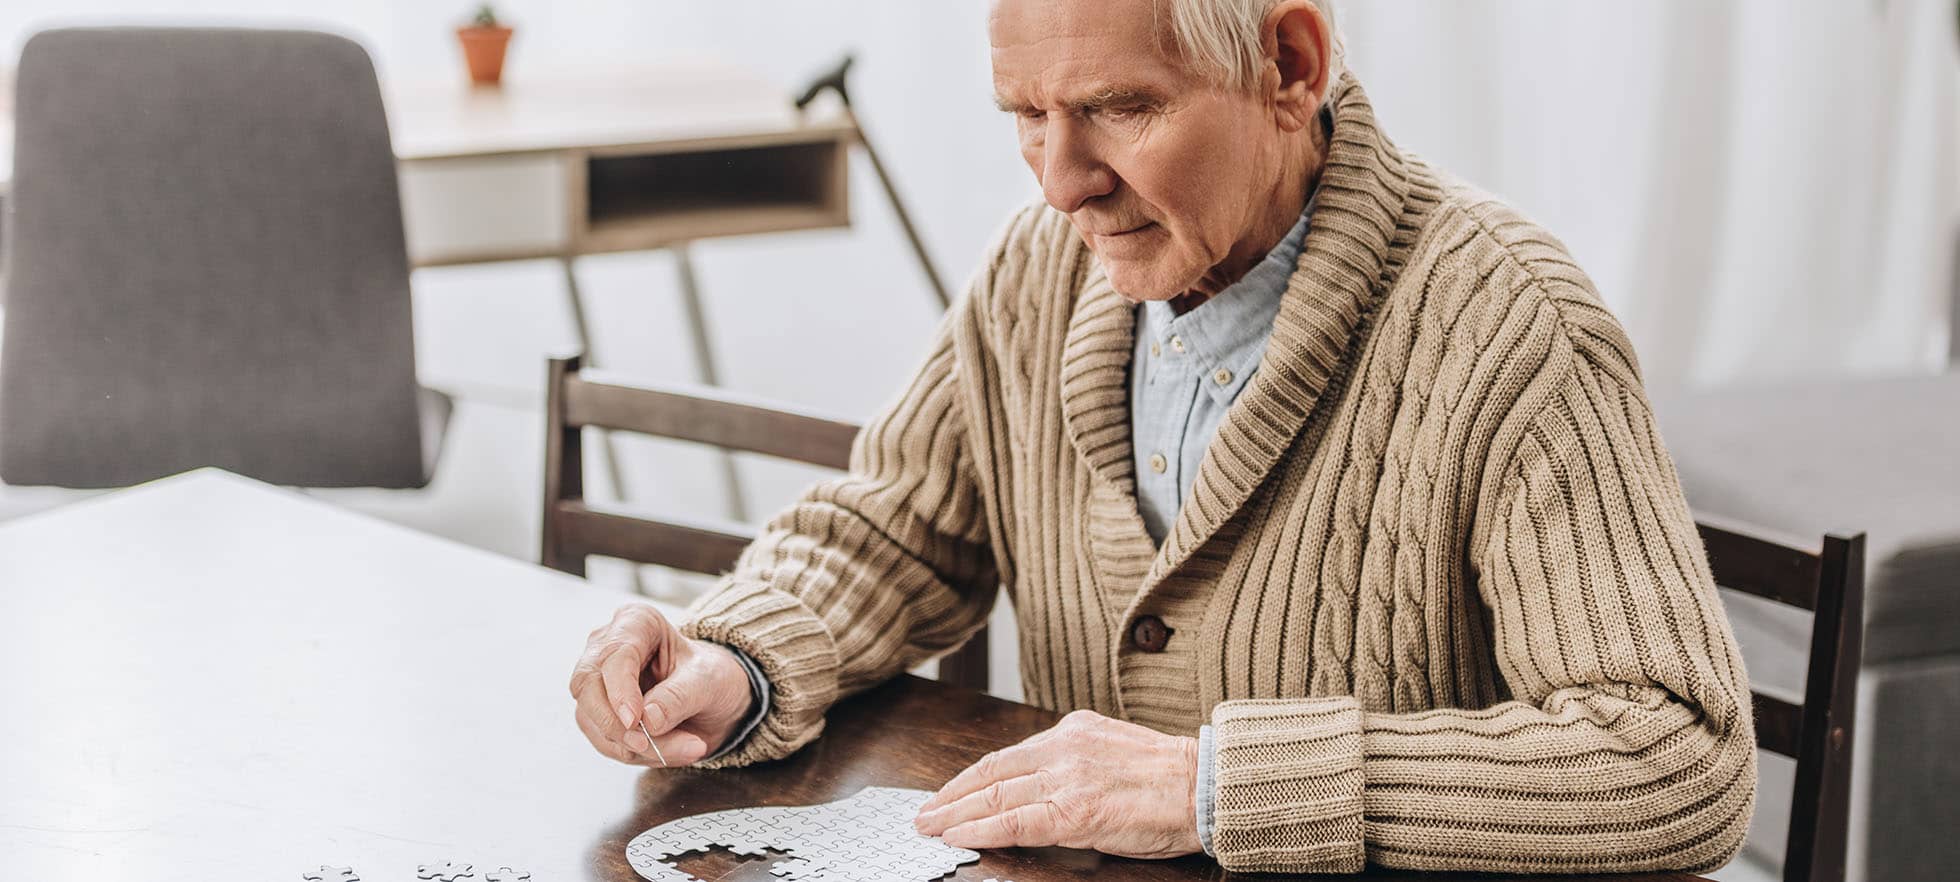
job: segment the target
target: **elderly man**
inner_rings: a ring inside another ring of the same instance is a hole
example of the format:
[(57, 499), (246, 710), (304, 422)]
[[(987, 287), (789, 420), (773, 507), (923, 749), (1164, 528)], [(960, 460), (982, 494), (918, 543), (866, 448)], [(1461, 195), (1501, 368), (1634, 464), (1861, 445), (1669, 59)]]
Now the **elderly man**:
[(1018, 613), (1023, 687), (1032, 703), (1073, 713), (1052, 730), (989, 756), (948, 783), (917, 816), (919, 830), (962, 847), (1059, 844), (1145, 858), (1207, 852), (1232, 871), (1355, 872), (1367, 862), (1412, 869), (1523, 872), (1710, 870), (1737, 853), (1755, 802), (1754, 734), (1745, 672), (1624, 332), (1557, 240), (1510, 209), (1396, 148), (1342, 58), (1328, 0), (997, 0), (989, 23), (995, 84), (1046, 200), (1012, 216), (908, 387), (859, 437), (847, 476), (818, 486), (776, 518), (684, 626), (635, 605), (595, 632), (572, 680), (580, 725), (598, 750), (623, 761), (732, 766), (785, 756), (817, 736), (831, 703), (956, 647), (981, 627), (1003, 584)]

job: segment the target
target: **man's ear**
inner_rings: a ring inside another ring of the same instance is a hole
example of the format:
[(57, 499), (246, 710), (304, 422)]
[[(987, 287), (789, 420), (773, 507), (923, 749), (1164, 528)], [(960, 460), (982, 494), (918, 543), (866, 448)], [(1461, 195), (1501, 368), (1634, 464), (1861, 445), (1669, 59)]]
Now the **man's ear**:
[(1284, 0), (1271, 10), (1263, 22), (1261, 32), (1266, 68), (1263, 80), (1273, 100), (1282, 125), (1290, 132), (1299, 131), (1311, 123), (1332, 86), (1333, 35), (1331, 25), (1318, 6), (1309, 0)]

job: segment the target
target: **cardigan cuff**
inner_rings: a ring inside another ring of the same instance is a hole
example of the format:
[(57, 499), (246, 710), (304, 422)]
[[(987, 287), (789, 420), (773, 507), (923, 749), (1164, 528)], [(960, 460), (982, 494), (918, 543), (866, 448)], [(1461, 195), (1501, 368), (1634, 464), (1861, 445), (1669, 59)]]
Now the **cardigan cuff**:
[(823, 621), (795, 596), (766, 586), (731, 583), (711, 593), (696, 604), (694, 618), (680, 627), (683, 636), (725, 644), (755, 662), (768, 686), (768, 710), (750, 734), (731, 750), (695, 764), (703, 768), (735, 767), (785, 757), (821, 734), (824, 714), (838, 696), (838, 661), (834, 643)]
[(1213, 708), (1215, 785), (1212, 848), (1222, 868), (1239, 872), (1359, 873), (1366, 863), (1363, 818), (1363, 715), (1358, 701), (1350, 695), (1307, 699), (1228, 701)]

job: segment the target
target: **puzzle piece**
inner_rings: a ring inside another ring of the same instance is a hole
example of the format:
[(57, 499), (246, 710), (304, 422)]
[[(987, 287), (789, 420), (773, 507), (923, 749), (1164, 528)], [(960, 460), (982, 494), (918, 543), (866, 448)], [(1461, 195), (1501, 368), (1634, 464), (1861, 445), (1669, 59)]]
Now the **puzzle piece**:
[(474, 875), (471, 871), (472, 865), (467, 863), (459, 865), (452, 862), (446, 862), (439, 867), (428, 865), (420, 865), (417, 869), (417, 878), (421, 880), (435, 880), (435, 882), (455, 882), (459, 879), (470, 877)]
[(875, 787), (863, 789), (847, 799), (815, 806), (738, 809), (682, 818), (645, 831), (630, 842), (626, 849), (629, 864), (648, 882), (700, 882), (665, 861), (680, 855), (720, 845), (737, 854), (756, 855), (771, 850), (791, 855), (773, 865), (770, 871), (785, 882), (895, 882), (938, 879), (980, 856), (974, 851), (949, 847), (935, 838), (918, 835), (911, 822), (918, 809), (932, 794), (921, 790)]
[(485, 875), (485, 882), (529, 882), (531, 875), (528, 871), (515, 871), (511, 868), (506, 866)]
[(774, 863), (770, 869), (770, 874), (791, 879), (801, 878), (806, 874), (815, 870), (818, 866), (805, 858), (791, 858)]
[(304, 873), (301, 878), (310, 882), (359, 882), (359, 877), (350, 867), (332, 867), (323, 864), (318, 871)]

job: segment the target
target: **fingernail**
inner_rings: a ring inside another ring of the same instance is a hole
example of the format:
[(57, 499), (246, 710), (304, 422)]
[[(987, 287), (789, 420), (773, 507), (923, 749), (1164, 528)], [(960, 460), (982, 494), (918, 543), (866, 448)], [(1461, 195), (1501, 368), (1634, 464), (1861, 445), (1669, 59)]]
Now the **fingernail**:
[(624, 741), (629, 748), (637, 752), (645, 752), (647, 749), (647, 741), (636, 731), (629, 731), (624, 737)]
[(617, 709), (618, 715), (623, 726), (631, 727), (633, 724), (633, 718), (630, 705), (622, 703)]

